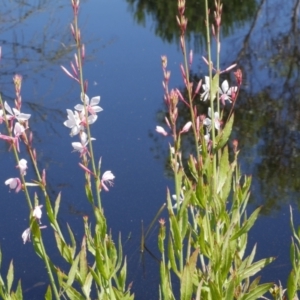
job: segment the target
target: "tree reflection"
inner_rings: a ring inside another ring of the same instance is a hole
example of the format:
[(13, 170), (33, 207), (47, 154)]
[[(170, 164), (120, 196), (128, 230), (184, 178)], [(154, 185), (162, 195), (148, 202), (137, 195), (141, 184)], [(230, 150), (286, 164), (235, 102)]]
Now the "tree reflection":
[[(164, 0), (160, 1), (148, 0), (126, 0), (133, 14), (134, 18), (138, 24), (145, 25), (145, 24), (149, 15), (155, 24), (155, 34), (164, 40), (164, 41), (173, 42), (178, 40), (178, 35), (179, 29), (175, 17), (177, 14), (177, 1), (172, 1)], [(253, 15), (256, 10), (256, 0), (250, 0), (244, 1), (236, 0), (232, 0), (230, 1), (224, 1), (222, 21), (222, 31), (225, 36), (232, 34), (235, 27), (240, 27), (253, 17)], [(205, 0), (192, 0), (187, 3), (185, 14), (188, 20), (187, 37), (189, 38), (193, 38), (195, 42), (195, 47), (203, 46), (202, 45), (206, 29), (204, 19), (204, 14)], [(214, 6), (214, 0), (208, 0), (211, 10)]]
[[(262, 1), (258, 4), (257, 9), (235, 57), (229, 57), (230, 61), (223, 61), (224, 64), (229, 65), (235, 60), (242, 69), (245, 77), (244, 88), (241, 92), (236, 107), (234, 137), (238, 139), (241, 151), (242, 167), (247, 174), (253, 174), (253, 181), (252, 202), (258, 205), (263, 204), (264, 208), (263, 213), (267, 214), (275, 209), (279, 209), (282, 205), (299, 199), (300, 181), (300, 104), (299, 100), (300, 92), (300, 84), (299, 80), (300, 72), (299, 30), (298, 26), (299, 22), (297, 14), (300, 7), (300, 0), (295, 0), (286, 5), (278, 16), (278, 9), (279, 1), (272, 2)], [(198, 74), (194, 75), (196, 82), (200, 79)], [(189, 117), (187, 117), (182, 121), (183, 125)]]

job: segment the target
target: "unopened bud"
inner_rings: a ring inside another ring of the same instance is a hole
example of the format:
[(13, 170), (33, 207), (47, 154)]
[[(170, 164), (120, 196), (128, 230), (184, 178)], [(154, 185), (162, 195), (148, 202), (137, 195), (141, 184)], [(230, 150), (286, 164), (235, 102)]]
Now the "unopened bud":
[(190, 50), (189, 57), (189, 61), (190, 67), (192, 65), (193, 59), (193, 52), (194, 51)]
[(81, 55), (83, 61), (85, 58), (85, 46), (83, 43), (81, 49)]
[(76, 40), (75, 35), (75, 30), (73, 25), (71, 22), (70, 26), (71, 32), (74, 39)]
[(88, 88), (88, 80), (85, 80), (84, 85), (84, 92), (86, 95)]
[(32, 146), (33, 136), (32, 130), (29, 135), (29, 142), (30, 146)]
[(212, 26), (212, 34), (215, 38), (215, 28), (213, 23)]
[(234, 73), (238, 86), (240, 87), (242, 83), (242, 73), (241, 69), (239, 69), (235, 72)]
[(36, 151), (37, 150), (33, 149), (33, 158), (35, 162), (37, 160)]
[(44, 187), (46, 187), (46, 173), (45, 169), (43, 169), (42, 176), (42, 182)]
[(18, 74), (16, 74), (13, 78), (13, 80), (15, 88), (16, 94), (20, 94), (22, 82), (22, 76)]
[(163, 69), (166, 69), (167, 65), (167, 56), (163, 55), (165, 56), (161, 56), (162, 65)]

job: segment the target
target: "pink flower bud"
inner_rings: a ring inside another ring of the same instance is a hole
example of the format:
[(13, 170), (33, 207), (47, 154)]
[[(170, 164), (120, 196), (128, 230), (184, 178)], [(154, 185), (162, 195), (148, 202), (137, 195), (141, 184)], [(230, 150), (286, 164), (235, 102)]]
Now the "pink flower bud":
[(88, 87), (88, 80), (85, 80), (84, 83), (84, 92), (87, 93)]
[(46, 186), (46, 173), (45, 169), (43, 169), (42, 176), (42, 182), (44, 186), (45, 188)]
[(183, 128), (180, 132), (181, 133), (179, 134), (184, 133), (188, 132), (192, 125), (192, 122), (190, 121), (186, 123)]
[(82, 44), (81, 53), (82, 60), (86, 59), (85, 58), (85, 46), (86, 45)]
[(163, 127), (159, 126), (156, 126), (156, 132), (157, 132), (165, 136), (169, 135), (168, 134)]
[(190, 50), (189, 57), (189, 64), (191, 67), (193, 60), (193, 52), (194, 51)]

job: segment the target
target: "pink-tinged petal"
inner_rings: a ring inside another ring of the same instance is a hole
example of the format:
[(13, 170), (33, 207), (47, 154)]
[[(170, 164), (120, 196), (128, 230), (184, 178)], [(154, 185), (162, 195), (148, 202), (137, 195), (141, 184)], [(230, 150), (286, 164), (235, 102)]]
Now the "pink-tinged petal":
[(109, 181), (115, 179), (115, 177), (111, 171), (107, 171), (103, 173), (102, 178), (103, 181)]
[(14, 115), (11, 108), (7, 103), (5, 100), (4, 105), (4, 106), (6, 110), (9, 114), (13, 116)]
[(157, 132), (165, 136), (169, 135), (168, 134), (163, 127), (159, 126), (156, 126), (156, 132)]
[(16, 137), (19, 137), (25, 130), (24, 126), (23, 126), (18, 122), (16, 122), (14, 128), (14, 133)]
[(99, 106), (92, 106), (93, 111), (96, 112), (100, 112), (104, 110)]
[(76, 126), (74, 126), (71, 131), (70, 136), (72, 137), (80, 133), (80, 128)]
[(109, 191), (109, 190), (106, 184), (109, 184), (107, 185), (113, 186), (113, 181), (115, 178), (115, 177), (111, 171), (107, 171), (103, 173), (101, 181), (101, 186), (105, 191)]
[(89, 105), (89, 98), (85, 93), (84, 96), (81, 92), (81, 100), (84, 104)]
[(39, 224), (41, 222), (40, 220), (42, 216), (42, 212), (41, 207), (42, 209), (43, 205), (38, 205), (40, 206), (35, 206), (34, 210), (33, 211), (33, 217), (34, 217), (38, 220)]
[(21, 182), (19, 178), (10, 178), (5, 181), (5, 185), (9, 185), (10, 190), (11, 189), (15, 189), (16, 194), (17, 193), (21, 190), (22, 186)]
[(10, 178), (5, 181), (5, 185), (9, 185), (10, 189), (15, 189), (17, 186), (17, 182), (16, 178)]
[(21, 175), (24, 176), (26, 175), (27, 165), (27, 161), (25, 159), (21, 159), (19, 162), (18, 166), (17, 166), (20, 170)]
[(31, 232), (30, 228), (27, 228), (22, 234), (23, 243), (25, 244), (27, 241), (30, 241), (30, 236)]
[(83, 111), (84, 110), (84, 106), (81, 104), (77, 104), (74, 108), (79, 111)]
[(90, 115), (88, 118), (88, 123), (91, 124), (92, 124), (97, 120), (98, 116), (96, 115)]
[(226, 93), (227, 93), (228, 89), (229, 89), (229, 85), (227, 80), (224, 80), (221, 86), (223, 92)]
[(100, 96), (95, 96), (97, 97), (93, 97), (90, 101), (90, 105), (93, 106), (97, 105), (100, 101)]
[(16, 118), (19, 119), (17, 120), (22, 122), (23, 121), (27, 121), (31, 116), (31, 114), (18, 113), (20, 114), (16, 115)]

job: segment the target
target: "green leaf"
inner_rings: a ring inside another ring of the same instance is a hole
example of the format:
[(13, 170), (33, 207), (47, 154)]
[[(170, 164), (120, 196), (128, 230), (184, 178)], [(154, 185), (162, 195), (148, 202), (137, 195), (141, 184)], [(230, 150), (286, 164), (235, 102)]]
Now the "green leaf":
[(119, 234), (118, 246), (117, 263), (115, 267), (115, 269), (113, 275), (117, 273), (120, 269), (122, 265), (123, 255), (122, 247), (121, 234)]
[(96, 264), (97, 268), (100, 272), (101, 274), (104, 278), (104, 279), (108, 280), (109, 278), (108, 272), (106, 270), (104, 265), (104, 261), (103, 261), (104, 259), (102, 253), (100, 251), (100, 247), (97, 247), (96, 250)]
[(255, 289), (254, 289), (242, 297), (241, 300), (255, 300), (260, 299), (261, 295), (262, 296), (269, 291), (269, 289), (275, 284), (273, 283), (268, 283), (257, 286)]
[(69, 286), (72, 286), (73, 283), (76, 275), (78, 271), (78, 265), (80, 254), (80, 252), (76, 257), (71, 266), (70, 270), (68, 274), (68, 278), (66, 283), (68, 287)]
[(71, 228), (67, 222), (67, 226), (71, 242), (71, 245), (72, 257), (74, 257), (76, 252), (76, 241), (73, 233), (71, 229)]
[(86, 298), (79, 293), (75, 288), (71, 287), (67, 287), (66, 284), (63, 284), (63, 286), (65, 289), (65, 291), (67, 295), (70, 299), (71, 300), (86, 300)]
[(88, 273), (86, 277), (86, 279), (82, 288), (82, 290), (86, 298), (86, 299), (90, 299), (91, 286), (93, 281), (93, 277), (91, 273)]
[(45, 295), (45, 300), (52, 300), (52, 292), (51, 287), (49, 284)]
[(54, 230), (54, 234), (56, 241), (57, 246), (59, 251), (61, 255), (68, 263), (72, 264), (73, 260), (72, 251), (66, 243), (61, 239), (59, 234), (55, 231)]
[(212, 99), (215, 99), (217, 93), (219, 89), (219, 73), (216, 73), (212, 80), (211, 89), (211, 95), (209, 96), (212, 96)]
[(17, 287), (15, 294), (17, 300), (21, 300), (23, 299), (23, 295), (21, 283), (21, 279), (20, 281), (19, 279)]
[(242, 227), (231, 237), (231, 241), (238, 238), (242, 235), (248, 232), (254, 224), (257, 218), (262, 207), (258, 207), (244, 223)]
[(47, 197), (45, 198), (46, 206), (46, 211), (50, 222), (52, 227), (56, 230), (56, 222), (52, 207), (49, 197)]
[(86, 238), (84, 235), (82, 242), (81, 250), (80, 253), (79, 268), (80, 276), (82, 281), (82, 285), (85, 282), (87, 274), (88, 274), (87, 254), (86, 249)]
[(172, 240), (172, 239), (169, 235), (168, 244), (168, 255), (169, 261), (171, 265), (171, 267), (175, 274), (179, 277), (180, 277), (180, 272), (178, 270), (175, 258), (174, 248)]
[(124, 261), (124, 263), (117, 278), (118, 284), (118, 288), (123, 290), (125, 290), (126, 281), (127, 273), (127, 261), (125, 256)]
[(181, 296), (180, 299), (183, 300), (189, 300), (192, 298), (193, 290), (193, 277), (196, 266), (197, 259), (199, 251), (199, 249), (196, 249), (193, 253), (189, 259), (189, 262), (184, 266), (183, 273), (181, 279), (181, 283), (180, 292)]
[(225, 300), (230, 300), (234, 299), (234, 295), (235, 285), (234, 279), (231, 279), (231, 280), (227, 289), (226, 288)]
[(222, 148), (227, 142), (231, 134), (234, 120), (234, 115), (233, 113), (225, 125), (224, 129), (217, 135), (216, 140), (216, 146), (214, 150), (216, 151)]
[(39, 225), (35, 219), (36, 218), (32, 218), (31, 221), (31, 225), (30, 227), (32, 236), (32, 240), (35, 251), (42, 259), (44, 255), (41, 244), (41, 234), (40, 230)]
[(54, 216), (56, 220), (57, 218), (57, 217), (60, 205), (61, 197), (61, 193), (59, 193), (56, 199), (55, 203), (54, 212)]
[(89, 267), (89, 269), (92, 275), (94, 280), (98, 286), (99, 287), (103, 286), (102, 285), (99, 277), (95, 271), (94, 272), (93, 268)]
[(221, 156), (220, 163), (218, 170), (218, 179), (217, 184), (218, 182), (217, 189), (217, 193), (219, 194), (224, 185), (227, 180), (231, 181), (229, 177), (228, 178), (228, 173), (230, 169), (229, 161), (228, 148), (229, 147), (224, 147), (223, 152)]
[[(177, 220), (175, 216), (173, 215), (172, 214), (169, 218), (171, 222), (171, 229), (173, 236), (174, 241), (175, 251), (180, 251), (182, 250), (182, 243), (181, 236)], [(178, 254), (176, 252), (174, 253)]]
[(295, 273), (294, 268), (289, 275), (287, 285), (287, 289), (288, 299), (294, 299), (295, 294), (297, 289), (297, 282), (295, 280)]
[(94, 198), (89, 184), (87, 183), (85, 186), (86, 195), (88, 200), (91, 204), (94, 204)]
[(239, 274), (241, 280), (248, 278), (254, 275), (262, 269), (276, 259), (274, 257), (270, 257), (270, 258), (263, 259), (258, 261), (254, 263), (250, 266), (242, 270), (239, 270), (238, 272), (238, 276)]
[(9, 267), (7, 275), (7, 292), (10, 293), (12, 285), (14, 278), (14, 272), (13, 261), (11, 261)]
[(255, 278), (251, 283), (249, 287), (249, 291), (253, 290), (254, 289), (258, 286), (259, 282), (260, 282), (261, 276), (259, 276)]

